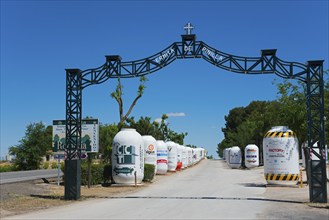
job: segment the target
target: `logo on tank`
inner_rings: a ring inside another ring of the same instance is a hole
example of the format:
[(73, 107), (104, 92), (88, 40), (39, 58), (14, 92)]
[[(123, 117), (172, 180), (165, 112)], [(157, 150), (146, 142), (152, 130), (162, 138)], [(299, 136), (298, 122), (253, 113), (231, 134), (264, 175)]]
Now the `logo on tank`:
[(136, 152), (136, 147), (131, 145), (129, 146), (123, 145), (119, 145), (117, 148), (117, 152), (118, 153), (114, 154), (116, 158), (117, 164), (135, 164), (135, 157), (138, 156), (135, 152)]
[(150, 154), (155, 153), (154, 148), (155, 148), (154, 145), (150, 144), (149, 146), (148, 144), (148, 149), (146, 151), (147, 154)]
[(117, 165), (114, 169), (114, 171), (117, 175), (118, 174), (122, 173), (127, 175), (129, 174), (133, 174), (132, 173), (134, 169), (135, 168), (123, 167), (117, 167)]

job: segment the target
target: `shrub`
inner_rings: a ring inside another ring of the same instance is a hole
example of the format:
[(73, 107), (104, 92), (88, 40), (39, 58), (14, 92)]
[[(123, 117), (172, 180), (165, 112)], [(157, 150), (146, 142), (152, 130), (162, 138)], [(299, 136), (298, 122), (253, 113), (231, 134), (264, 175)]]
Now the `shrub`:
[(151, 182), (153, 180), (155, 173), (155, 165), (149, 164), (145, 164), (144, 167), (144, 177), (143, 181), (146, 182)]
[(109, 164), (105, 164), (104, 166), (103, 177), (104, 183), (107, 183), (111, 181), (112, 171), (112, 166)]
[(63, 174), (62, 176), (62, 180), (65, 181), (65, 162), (61, 162), (60, 164), (60, 168)]
[(51, 168), (54, 169), (56, 169), (58, 167), (58, 163), (56, 162), (52, 162), (51, 164)]
[(16, 167), (12, 165), (8, 164), (4, 165), (1, 165), (0, 168), (0, 173), (3, 172), (7, 172), (16, 171)]
[[(96, 185), (104, 182), (111, 178), (111, 174), (108, 174), (109, 168), (111, 171), (111, 166), (107, 164), (105, 165), (102, 163), (98, 164), (91, 164), (91, 176), (90, 185)], [(81, 166), (81, 185), (88, 185), (88, 165), (86, 162), (82, 161)], [(65, 164), (63, 163), (61, 163), (61, 169), (64, 174), (65, 168)], [(63, 174), (63, 179), (65, 182), (65, 177)]]
[[(91, 164), (91, 174), (90, 185), (95, 185), (99, 184), (103, 182), (104, 164)], [(81, 185), (88, 185), (88, 164), (84, 163), (82, 163), (81, 166)]]
[(42, 166), (43, 169), (48, 169), (49, 165), (49, 162), (44, 162)]

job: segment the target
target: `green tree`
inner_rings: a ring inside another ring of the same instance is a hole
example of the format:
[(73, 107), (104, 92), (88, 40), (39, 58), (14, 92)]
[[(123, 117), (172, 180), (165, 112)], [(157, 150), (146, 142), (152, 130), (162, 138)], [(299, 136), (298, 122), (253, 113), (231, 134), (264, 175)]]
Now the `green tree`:
[(132, 118), (129, 118), (125, 121), (127, 121), (129, 127), (131, 128), (135, 128), (137, 132), (141, 134), (142, 135), (154, 135), (155, 131), (157, 128), (157, 124), (151, 122), (151, 118), (149, 117), (141, 117), (136, 123), (133, 116)]
[(136, 97), (128, 109), (128, 110), (125, 114), (124, 112), (123, 93), (123, 85), (121, 84), (121, 80), (122, 79), (118, 78), (118, 83), (115, 91), (111, 93), (111, 97), (115, 99), (117, 101), (119, 108), (119, 114), (120, 120), (118, 124), (119, 130), (124, 126), (126, 121), (131, 113), (134, 107), (137, 103), (137, 101), (141, 98), (144, 93), (145, 87), (146, 89), (145, 83), (149, 80), (144, 76), (143, 76), (139, 78), (140, 82), (140, 84), (138, 88), (137, 95)]
[(273, 115), (275, 115), (277, 106), (276, 102), (254, 101), (245, 107), (238, 107), (231, 110), (230, 111), (228, 116), (225, 116), (226, 123), (224, 128), (221, 129), (224, 134), (224, 139), (218, 144), (217, 149), (217, 153), (221, 158), (223, 155), (223, 149), (234, 146), (239, 146), (243, 152), (245, 146), (249, 144), (255, 144), (261, 148), (263, 136), (268, 129), (276, 122)]
[(161, 118), (161, 121), (159, 125), (158, 123), (158, 127), (157, 129), (158, 131), (156, 135), (158, 135), (159, 139), (157, 140), (172, 141), (182, 145), (184, 144), (184, 138), (189, 134), (186, 132), (178, 133), (174, 131), (169, 128), (169, 124), (166, 120), (168, 119), (168, 116), (165, 114), (163, 114)]
[(142, 117), (137, 121), (135, 121), (133, 117), (126, 120), (127, 124), (128, 127), (137, 129), (135, 130), (142, 135), (150, 135), (154, 137), (155, 139), (160, 140), (169, 141), (173, 141), (179, 144), (184, 144), (184, 139), (187, 135), (187, 133), (186, 132), (178, 133), (174, 131), (169, 128), (169, 124), (165, 120), (168, 119), (168, 115), (163, 114), (160, 123), (158, 122), (151, 122), (151, 118), (149, 117)]
[(169, 140), (181, 145), (185, 144), (184, 143), (184, 139), (188, 134), (189, 133), (185, 132), (178, 133), (170, 129), (168, 133), (167, 139), (169, 142)]
[[(230, 110), (229, 115), (225, 117), (226, 124), (222, 131), (224, 134), (224, 139), (218, 144), (217, 151), (218, 155), (222, 156), (222, 149), (236, 145), (240, 146), (242, 148), (248, 144), (253, 143), (260, 147), (260, 151), (262, 151), (262, 142), (263, 136), (272, 126), (279, 125), (287, 126), (297, 134), (297, 138), (301, 144), (306, 141), (307, 134), (306, 107), (305, 84), (298, 82), (293, 83), (288, 80), (276, 84), (278, 89), (278, 95), (276, 100), (267, 102), (261, 101), (254, 101), (245, 107), (238, 107)], [(327, 79), (324, 88), (324, 100), (325, 110), (324, 114), (327, 120), (329, 115), (329, 83)], [(329, 123), (325, 123), (326, 137), (329, 135)]]
[(131, 128), (135, 128), (137, 132), (138, 132), (142, 135), (151, 135), (157, 140), (163, 140), (165, 141), (169, 129), (165, 121), (168, 117), (164, 114), (165, 115), (162, 115), (161, 121), (160, 123), (155, 121), (151, 123), (151, 118), (147, 117), (142, 117), (136, 122), (133, 117), (129, 118), (125, 121), (129, 124), (126, 125)]
[(209, 155), (211, 156), (206, 156), (208, 160), (209, 159), (214, 159), (213, 156), (214, 155)]
[(278, 117), (280, 117), (281, 125), (285, 125), (295, 132), (300, 143), (305, 142), (307, 137), (307, 123), (306, 118), (307, 118), (305, 89), (305, 85), (300, 82), (294, 84), (286, 79), (284, 82), (277, 84), (279, 92), (278, 91), (279, 96), (277, 100), (280, 104), (278, 110)]
[(118, 132), (118, 126), (115, 124), (100, 124), (99, 131), (99, 153), (103, 154), (102, 155), (102, 158), (105, 163), (110, 163), (111, 157), (112, 148), (112, 144), (114, 137)]
[(186, 146), (192, 148), (197, 148), (197, 146), (191, 144), (187, 144)]
[(9, 153), (16, 157), (13, 162), (15, 166), (17, 166), (18, 170), (28, 170), (39, 169), (42, 161), (42, 157), (50, 153), (52, 146), (52, 130), (51, 126), (46, 127), (41, 121), (37, 123), (32, 123), (27, 126), (26, 130), (25, 135), (19, 142), (18, 146), (13, 146), (9, 148)]

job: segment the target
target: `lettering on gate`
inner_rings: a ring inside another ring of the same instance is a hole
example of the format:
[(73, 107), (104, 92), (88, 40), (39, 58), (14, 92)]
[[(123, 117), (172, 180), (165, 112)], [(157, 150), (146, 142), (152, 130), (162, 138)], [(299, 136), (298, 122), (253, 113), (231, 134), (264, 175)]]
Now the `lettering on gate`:
[(202, 50), (204, 52), (209, 56), (213, 58), (214, 60), (218, 61), (222, 61), (223, 59), (223, 57), (218, 54), (217, 53), (212, 51), (209, 49), (205, 47), (203, 47)]
[(172, 48), (171, 48), (168, 50), (163, 54), (157, 57), (155, 60), (157, 63), (161, 63), (161, 61), (165, 60), (176, 51)]

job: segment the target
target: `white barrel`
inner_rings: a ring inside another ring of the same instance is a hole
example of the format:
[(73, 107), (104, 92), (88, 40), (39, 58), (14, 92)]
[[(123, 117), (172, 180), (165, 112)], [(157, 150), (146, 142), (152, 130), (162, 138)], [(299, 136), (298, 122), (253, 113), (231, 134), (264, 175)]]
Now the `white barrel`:
[(166, 174), (168, 170), (168, 151), (166, 143), (161, 140), (159, 140), (156, 142), (157, 146), (157, 173), (155, 174)]
[(306, 167), (306, 161), (307, 163), (305, 156), (305, 152), (307, 143), (305, 141), (301, 146), (302, 160), (302, 165), (305, 169)]
[(156, 140), (153, 136), (149, 135), (146, 135), (142, 136), (144, 144), (144, 163), (146, 164), (150, 164), (155, 166), (155, 172), (156, 174), (157, 166), (157, 153)]
[(224, 151), (225, 155), (225, 160), (227, 164), (229, 164), (230, 158), (230, 149), (232, 148), (225, 148), (225, 153)]
[(196, 153), (195, 148), (191, 148), (192, 152), (192, 164), (193, 166), (196, 162)]
[(198, 163), (200, 160), (200, 150), (201, 149), (197, 148), (195, 150), (196, 159), (196, 163)]
[(116, 134), (113, 140), (112, 151), (112, 168), (113, 178), (116, 184), (135, 184), (135, 173), (136, 171), (137, 183), (141, 183), (143, 179), (144, 175), (144, 145), (142, 137), (135, 129), (129, 128), (123, 128), (120, 132)]
[(203, 158), (204, 153), (204, 149), (202, 148), (200, 148), (200, 160), (204, 159)]
[(222, 159), (226, 161), (226, 148), (224, 148), (222, 152)]
[(296, 184), (299, 178), (299, 162), (298, 141), (296, 136), (294, 132), (285, 126), (278, 126), (274, 127), (266, 133), (263, 140), (264, 168), (264, 176), (268, 183), (273, 184)]
[(188, 165), (188, 148), (184, 146), (183, 145), (182, 156), (182, 168), (186, 168)]
[(241, 151), (239, 147), (238, 146), (234, 146), (230, 149), (229, 153), (230, 151), (229, 157), (230, 157), (228, 165), (230, 165), (228, 166), (234, 169), (240, 168), (241, 166), (242, 159), (241, 155)]
[(187, 166), (191, 166), (193, 163), (192, 159), (193, 155), (192, 148), (188, 147), (187, 148)]
[(245, 165), (247, 168), (251, 168), (258, 167), (259, 165), (259, 147), (254, 144), (248, 144), (245, 148)]
[(182, 146), (178, 144), (177, 145), (177, 165), (176, 170), (180, 170), (182, 167), (182, 160), (183, 146)]
[(199, 148), (199, 158), (198, 158), (200, 162), (203, 158), (203, 149), (201, 148)]
[(166, 143), (168, 150), (168, 171), (176, 171), (177, 163), (177, 147), (176, 143), (175, 143), (171, 141), (167, 142)]
[[(305, 161), (305, 157), (303, 149), (307, 146), (307, 142), (304, 142), (302, 145), (302, 158), (303, 166), (306, 167), (305, 164), (308, 161)], [(315, 156), (310, 148), (309, 149), (309, 154), (310, 160), (321, 160), (316, 156)], [(328, 164), (328, 147), (329, 146), (325, 145), (324, 154), (326, 163)], [(318, 146), (317, 147), (318, 143), (319, 142), (315, 142), (313, 145), (313, 151), (314, 151), (321, 155), (319, 152), (320, 152)]]

